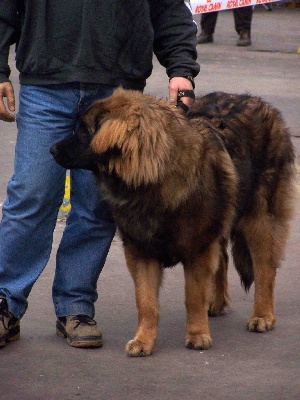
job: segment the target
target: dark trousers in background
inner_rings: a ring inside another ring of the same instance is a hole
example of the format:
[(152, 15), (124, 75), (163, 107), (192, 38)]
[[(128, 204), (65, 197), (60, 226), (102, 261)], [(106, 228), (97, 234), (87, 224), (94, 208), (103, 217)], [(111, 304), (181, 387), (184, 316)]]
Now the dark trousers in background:
[[(246, 31), (251, 32), (251, 25), (253, 10), (251, 6), (247, 7), (244, 7), (233, 9), (235, 29), (239, 35), (241, 31)], [(218, 16), (218, 12), (212, 12), (208, 13), (201, 14), (201, 26), (202, 30), (207, 34), (213, 34), (216, 26)]]

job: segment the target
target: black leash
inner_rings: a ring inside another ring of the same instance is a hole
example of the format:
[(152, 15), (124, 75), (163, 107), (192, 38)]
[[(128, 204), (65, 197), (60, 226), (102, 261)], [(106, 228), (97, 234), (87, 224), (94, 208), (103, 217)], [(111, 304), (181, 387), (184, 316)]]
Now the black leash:
[(181, 108), (184, 112), (188, 112), (189, 111), (189, 107), (185, 104), (182, 102), (181, 98), (184, 97), (188, 97), (193, 99), (194, 101), (195, 99), (195, 95), (193, 90), (179, 90), (177, 96), (177, 106)]

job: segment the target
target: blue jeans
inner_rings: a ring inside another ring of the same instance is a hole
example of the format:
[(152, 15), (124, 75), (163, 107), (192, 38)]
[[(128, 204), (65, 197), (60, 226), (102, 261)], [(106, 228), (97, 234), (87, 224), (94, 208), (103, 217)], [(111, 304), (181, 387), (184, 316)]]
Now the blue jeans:
[[(55, 162), (49, 150), (52, 145), (73, 133), (80, 117), (87, 107), (97, 99), (108, 97), (116, 87), (108, 85), (71, 83), (55, 85), (37, 86), (21, 85), (19, 111), (17, 117), (18, 133), (15, 154), (14, 174), (8, 183), (6, 200), (3, 206), (3, 213), (0, 229), (0, 296), (6, 296), (9, 309), (17, 318), (21, 318), (25, 312), (30, 291), (49, 260), (57, 216), (64, 194), (66, 170)], [(102, 199), (93, 175), (89, 170), (71, 170), (71, 210), (68, 215), (66, 224), (56, 257), (56, 268), (52, 294), (56, 316), (83, 314), (94, 317), (94, 304), (97, 299), (97, 280), (105, 262), (110, 245), (115, 233), (115, 225), (106, 202)]]

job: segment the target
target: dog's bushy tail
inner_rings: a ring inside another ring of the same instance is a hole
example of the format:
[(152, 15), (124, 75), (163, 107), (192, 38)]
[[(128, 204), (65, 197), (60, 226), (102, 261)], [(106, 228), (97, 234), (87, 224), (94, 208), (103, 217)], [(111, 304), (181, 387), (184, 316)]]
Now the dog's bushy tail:
[(245, 237), (241, 231), (234, 231), (231, 236), (232, 252), (233, 259), (235, 267), (240, 277), (242, 285), (246, 291), (250, 291), (249, 290), (254, 280), (253, 265), (251, 255)]

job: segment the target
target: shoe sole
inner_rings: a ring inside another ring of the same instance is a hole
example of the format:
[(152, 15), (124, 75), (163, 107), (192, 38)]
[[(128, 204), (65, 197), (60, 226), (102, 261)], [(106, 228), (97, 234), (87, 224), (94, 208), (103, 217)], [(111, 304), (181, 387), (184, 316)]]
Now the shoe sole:
[(56, 328), (56, 334), (60, 337), (65, 338), (67, 342), (67, 344), (73, 347), (81, 348), (102, 347), (103, 345), (102, 337), (91, 336), (73, 337), (67, 334), (67, 333), (63, 326), (58, 322), (57, 321)]

